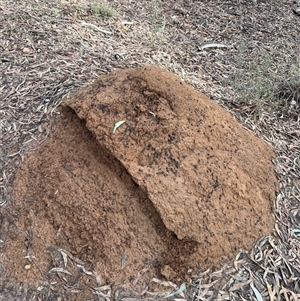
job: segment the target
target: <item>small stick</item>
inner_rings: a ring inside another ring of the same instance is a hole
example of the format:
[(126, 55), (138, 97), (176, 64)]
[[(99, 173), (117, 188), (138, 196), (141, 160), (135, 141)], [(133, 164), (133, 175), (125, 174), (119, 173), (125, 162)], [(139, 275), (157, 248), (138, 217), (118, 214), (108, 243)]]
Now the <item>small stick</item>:
[(103, 33), (107, 34), (111, 34), (113, 33), (102, 29), (91, 23), (89, 23), (82, 21), (81, 24), (83, 26), (88, 26), (92, 27), (92, 28), (97, 30)]

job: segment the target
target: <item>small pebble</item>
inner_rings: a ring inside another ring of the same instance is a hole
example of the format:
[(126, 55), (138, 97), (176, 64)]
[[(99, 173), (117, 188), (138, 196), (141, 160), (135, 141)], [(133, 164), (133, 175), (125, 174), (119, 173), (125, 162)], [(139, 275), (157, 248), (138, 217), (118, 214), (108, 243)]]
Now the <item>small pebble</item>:
[(23, 48), (23, 53), (28, 54), (31, 52), (30, 48), (26, 47)]
[(27, 264), (29, 265), (25, 265), (24, 269), (25, 267), (25, 270), (29, 270), (31, 268), (31, 264)]

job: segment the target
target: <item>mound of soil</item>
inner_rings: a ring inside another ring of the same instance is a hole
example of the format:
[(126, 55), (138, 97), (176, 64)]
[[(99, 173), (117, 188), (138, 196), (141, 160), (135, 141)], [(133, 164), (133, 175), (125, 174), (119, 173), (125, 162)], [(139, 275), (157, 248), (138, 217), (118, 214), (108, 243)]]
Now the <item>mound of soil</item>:
[[(223, 260), (234, 256), (240, 248), (248, 249), (259, 236), (270, 234), (273, 226), (272, 212), (276, 181), (272, 161), (273, 152), (266, 144), (240, 125), (233, 117), (212, 101), (180, 80), (177, 76), (157, 67), (145, 67), (133, 70), (119, 70), (98, 78), (95, 82), (64, 102), (64, 106), (50, 136), (20, 167), (14, 185), (14, 202), (5, 208), (12, 218), (10, 234), (6, 242), (7, 254), (6, 268), (19, 280), (29, 282), (37, 281), (39, 273), (53, 267), (53, 261), (49, 264), (53, 248), (69, 250), (76, 257), (93, 264), (93, 269), (107, 282), (133, 281), (138, 275), (163, 276), (174, 281), (186, 274), (188, 269), (200, 270), (219, 265)], [(35, 264), (25, 271), (26, 255), (33, 258)], [(121, 126), (113, 128), (120, 121), (125, 121)]]

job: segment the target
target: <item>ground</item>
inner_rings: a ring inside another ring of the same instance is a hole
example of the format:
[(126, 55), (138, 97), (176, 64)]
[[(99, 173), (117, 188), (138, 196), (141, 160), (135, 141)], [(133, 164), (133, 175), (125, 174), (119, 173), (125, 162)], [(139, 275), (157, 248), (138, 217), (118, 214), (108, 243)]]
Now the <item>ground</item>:
[[(64, 2), (25, 1), (0, 1), (1, 21), (0, 87), (1, 99), (1, 204), (8, 207), (11, 201), (11, 189), (17, 166), (21, 163), (25, 154), (39, 144), (49, 135), (51, 122), (58, 112), (57, 108), (62, 98), (91, 82), (98, 76), (118, 68), (135, 67), (151, 64), (163, 67), (177, 74), (185, 81), (209, 96), (229, 111), (243, 124), (272, 147), (276, 156), (273, 160), (279, 183), (275, 205), (276, 223), (272, 234), (256, 242), (250, 250), (242, 250), (235, 259), (224, 264), (221, 270), (209, 270), (192, 276), (182, 297), (188, 299), (213, 300), (239, 299), (258, 300), (261, 296), (267, 300), (297, 300), (299, 296), (299, 234), (300, 230), (299, 195), (299, 41), (299, 17), (296, 12), (297, 4), (290, 1), (213, 1), (166, 1), (128, 2), (108, 1), (107, 5), (115, 11), (111, 18), (105, 7), (82, 1)], [(74, 266), (71, 279), (49, 266), (50, 276), (40, 280), (36, 286), (29, 287), (5, 277), (5, 262), (1, 264), (1, 299), (14, 300), (25, 297), (29, 300), (72, 300), (79, 290), (96, 291), (98, 298), (118, 299), (135, 298), (161, 298), (163, 292), (174, 290), (175, 286), (164, 287), (161, 280), (154, 281), (142, 291), (136, 292), (129, 287), (117, 287), (112, 284), (104, 285), (95, 274), (89, 276), (89, 270)], [(1, 220), (1, 247), (4, 254), (7, 231), (14, 233), (13, 223), (6, 224), (2, 215)], [(81, 266), (83, 263), (66, 250), (59, 255)], [(50, 250), (55, 264), (55, 250)], [(29, 242), (31, 233), (27, 233)]]

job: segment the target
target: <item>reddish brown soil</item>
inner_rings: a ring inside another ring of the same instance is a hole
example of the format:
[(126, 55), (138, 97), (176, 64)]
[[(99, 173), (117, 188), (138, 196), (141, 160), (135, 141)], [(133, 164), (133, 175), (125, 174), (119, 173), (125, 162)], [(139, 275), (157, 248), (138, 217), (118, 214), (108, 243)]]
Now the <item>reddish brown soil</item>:
[[(148, 276), (165, 277), (175, 281), (182, 279), (189, 268), (202, 270), (219, 265), (222, 260), (234, 256), (239, 248), (249, 248), (256, 239), (271, 232), (273, 225), (272, 207), (276, 181), (271, 160), (273, 153), (267, 145), (241, 126), (225, 111), (202, 94), (185, 84), (177, 77), (159, 68), (147, 67), (135, 70), (122, 70), (99, 78), (96, 82), (65, 102), (65, 107), (62, 111), (49, 138), (21, 164), (14, 185), (14, 202), (7, 207), (7, 213), (11, 218), (8, 222), (11, 228), (6, 244), (7, 249), (6, 268), (8, 273), (19, 280), (33, 284), (43, 273), (60, 264), (53, 262), (53, 250), (60, 248), (67, 250), (80, 259), (93, 264), (93, 268), (101, 278), (102, 282), (132, 282), (142, 270)], [(34, 256), (33, 264), (29, 270), (23, 269), (28, 262), (26, 255)], [(112, 134), (113, 125), (120, 120), (127, 121)]]

